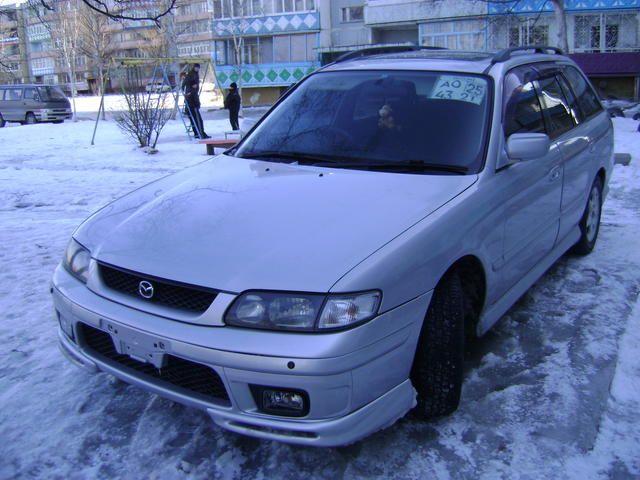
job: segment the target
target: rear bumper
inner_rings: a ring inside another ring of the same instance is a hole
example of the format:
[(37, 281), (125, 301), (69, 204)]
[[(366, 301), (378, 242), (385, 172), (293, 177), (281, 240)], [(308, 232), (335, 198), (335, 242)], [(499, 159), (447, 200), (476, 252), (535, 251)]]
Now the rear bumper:
[[(150, 315), (115, 303), (95, 295), (74, 279), (69, 280), (77, 284), (72, 288), (56, 287), (54, 278), (53, 298), (58, 318), (73, 329), (74, 341), (60, 327), (58, 333), (61, 350), (70, 361), (91, 371), (104, 371), (130, 383), (177, 402), (207, 411), (216, 424), (231, 431), (256, 437), (306, 445), (333, 446), (350, 444), (395, 422), (415, 406), (415, 392), (408, 378), (419, 330), (431, 294), (426, 294), (381, 316), (380, 320), (404, 325), (396, 331), (371, 344), (344, 355), (311, 357), (313, 352), (306, 358), (290, 355), (294, 351), (287, 345), (296, 342), (289, 334), (279, 334), (272, 355), (240, 353), (227, 339), (223, 348), (207, 338), (221, 337), (226, 328), (184, 324), (170, 336), (164, 334), (161, 327), (150, 332), (141, 318)], [(78, 323), (110, 333), (115, 345), (121, 340), (107, 326), (116, 326), (118, 330), (130, 332), (143, 344), (150, 338), (154, 342), (164, 341), (165, 353), (210, 367), (220, 376), (229, 398), (226, 404), (210, 401), (129, 370), (96, 354), (78, 336)], [(250, 389), (250, 384), (303, 390), (309, 394), (310, 413), (301, 419), (260, 413)], [(88, 296), (94, 297), (90, 310), (73, 300)], [(202, 332), (203, 344), (193, 344), (193, 331)], [(158, 325), (171, 321), (152, 315)], [(291, 362), (295, 362), (295, 370), (286, 366)], [(327, 342), (329, 337), (325, 336), (317, 342)], [(272, 333), (267, 341), (274, 342)], [(213, 337), (204, 334), (213, 331)], [(342, 339), (336, 335), (335, 343)], [(177, 332), (183, 332), (184, 340)]]

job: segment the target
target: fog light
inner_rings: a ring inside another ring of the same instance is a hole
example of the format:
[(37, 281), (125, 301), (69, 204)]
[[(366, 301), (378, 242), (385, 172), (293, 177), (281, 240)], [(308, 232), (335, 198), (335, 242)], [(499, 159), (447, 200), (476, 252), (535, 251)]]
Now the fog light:
[(62, 329), (65, 334), (72, 340), (74, 340), (74, 335), (72, 322), (63, 316), (58, 313), (59, 322)]
[(309, 401), (307, 392), (299, 390), (285, 389), (274, 387), (264, 387), (251, 385), (251, 389), (255, 400), (259, 410), (265, 413), (286, 416), (290, 416), (301, 417), (307, 415), (309, 410)]

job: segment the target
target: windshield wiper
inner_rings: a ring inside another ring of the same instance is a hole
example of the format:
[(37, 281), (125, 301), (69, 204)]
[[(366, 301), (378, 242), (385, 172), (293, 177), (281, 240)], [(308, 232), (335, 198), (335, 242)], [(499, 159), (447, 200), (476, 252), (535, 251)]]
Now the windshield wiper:
[(350, 168), (385, 171), (439, 171), (460, 174), (465, 174), (469, 171), (468, 167), (456, 165), (439, 164), (420, 161), (410, 161), (408, 162), (375, 162), (341, 163), (332, 163), (327, 165), (317, 164), (319, 166), (328, 166), (334, 168)]
[(340, 162), (335, 157), (328, 155), (304, 153), (305, 152), (285, 151), (259, 151), (257, 152), (253, 152), (243, 153), (242, 158), (257, 159), (261, 159), (266, 158), (291, 160), (303, 164), (308, 164), (315, 165), (320, 163), (336, 164)]

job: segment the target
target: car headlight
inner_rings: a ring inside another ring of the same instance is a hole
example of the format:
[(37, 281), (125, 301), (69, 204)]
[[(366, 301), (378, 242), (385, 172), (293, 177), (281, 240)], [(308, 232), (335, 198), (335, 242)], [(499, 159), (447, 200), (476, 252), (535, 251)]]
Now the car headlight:
[(91, 256), (89, 250), (84, 247), (72, 238), (69, 242), (64, 255), (63, 261), (63, 265), (65, 269), (79, 280), (85, 283), (87, 282), (89, 267)]
[(261, 329), (300, 331), (323, 331), (347, 328), (364, 322), (373, 318), (377, 313), (381, 298), (381, 293), (377, 291), (354, 294), (339, 295), (304, 294), (251, 291), (239, 296), (230, 307), (225, 315), (225, 323), (229, 325)]

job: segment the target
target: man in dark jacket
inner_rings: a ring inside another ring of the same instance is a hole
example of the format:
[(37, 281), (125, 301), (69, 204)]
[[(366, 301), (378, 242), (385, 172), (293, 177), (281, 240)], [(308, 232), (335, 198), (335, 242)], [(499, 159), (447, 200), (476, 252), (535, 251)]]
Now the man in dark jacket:
[(184, 93), (187, 109), (192, 125), (194, 128), (194, 136), (197, 138), (211, 138), (204, 132), (203, 121), (199, 111), (200, 110), (199, 89), (199, 73), (200, 65), (196, 62), (185, 78), (182, 86)]
[(230, 86), (230, 91), (226, 98), (224, 102), (224, 107), (229, 110), (229, 118), (232, 130), (240, 130), (238, 117), (241, 103), (241, 98), (238, 92), (237, 84), (234, 81)]

